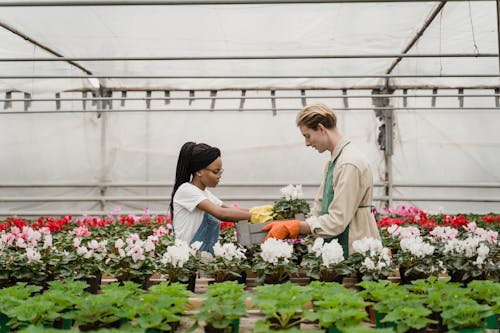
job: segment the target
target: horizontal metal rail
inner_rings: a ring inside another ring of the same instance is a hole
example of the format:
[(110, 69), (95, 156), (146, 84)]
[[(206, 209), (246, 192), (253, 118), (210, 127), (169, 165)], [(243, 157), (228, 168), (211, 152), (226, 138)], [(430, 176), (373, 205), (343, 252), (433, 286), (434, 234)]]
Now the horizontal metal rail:
[[(385, 94), (347, 95), (324, 95), (320, 96), (308, 95), (286, 96), (236, 96), (188, 97), (98, 97), (76, 98), (12, 98), (8, 99), (4, 98), (0, 98), (0, 102), (51, 102), (55, 101), (62, 102), (85, 101), (171, 101), (196, 100), (239, 100), (243, 99), (248, 100), (271, 100), (294, 99), (339, 99), (386, 98), (460, 98), (485, 98), (500, 97), (500, 94), (493, 93), (489, 94), (405, 94), (393, 94), (395, 95)], [(154, 90), (153, 91), (161, 92), (164, 90)]]
[(0, 79), (87, 79), (91, 78), (102, 79), (352, 79), (381, 78), (385, 79), (398, 78), (500, 78), (499, 74), (410, 74), (376, 74), (354, 75), (310, 75), (306, 74), (302, 75), (204, 75), (124, 75), (102, 74), (95, 74), (93, 75), (0, 75)]
[(361, 59), (384, 58), (483, 58), (498, 57), (498, 54), (492, 53), (450, 53), (446, 54), (344, 54), (322, 55), (265, 55), (223, 56), (205, 56), (201, 57), (189, 56), (165, 57), (38, 57), (16, 58), (0, 58), (0, 62), (46, 62), (87, 61), (91, 62), (100, 61), (180, 61), (195, 61), (218, 60), (265, 60), (310, 59)]
[[(48, 1), (15, 1), (0, 1), (0, 7), (62, 7), (85, 6), (157, 6), (164, 5), (168, 6), (207, 5), (241, 5), (284, 4), (323, 4), (346, 3), (363, 3), (406, 2), (421, 2), (421, 0), (155, 0), (151, 1), (145, 0), (94, 0), (70, 1), (66, 0)], [(454, 2), (456, 1), (461, 2), (465, 0), (448, 0)], [(489, 1), (487, 0), (471, 0), (474, 1)]]
[[(138, 201), (161, 202), (170, 202), (171, 198), (168, 196), (99, 196), (85, 197), (81, 196), (73, 197), (69, 196), (59, 197), (26, 197), (0, 197), (0, 202), (10, 203), (13, 202), (94, 202), (125, 202)], [(500, 202), (500, 197), (458, 197), (454, 198), (446, 197), (403, 197), (393, 196), (392, 201), (425, 201), (462, 202)], [(219, 198), (224, 201), (271, 201), (280, 200), (282, 197), (275, 195), (264, 195), (244, 196), (233, 195), (229, 196), (220, 196)], [(374, 201), (389, 200), (389, 196), (374, 196)], [(310, 196), (304, 196), (303, 199), (310, 201), (314, 200), (314, 197)]]
[[(281, 112), (296, 112), (302, 110), (299, 108), (284, 108), (280, 109), (276, 108), (254, 109), (239, 108), (221, 109), (156, 109), (152, 108), (150, 109), (103, 109), (85, 110), (81, 109), (73, 110), (51, 110), (29, 111), (4, 111), (0, 110), (0, 115), (17, 114), (51, 114), (74, 113), (120, 113), (161, 112), (229, 112), (243, 111), (250, 112), (268, 112), (272, 111)], [(444, 111), (457, 110), (496, 111), (500, 109), (500, 107), (390, 107), (390, 109), (397, 110), (440, 110)], [(389, 109), (384, 107), (344, 108), (339, 108), (335, 107), (335, 111), (358, 111), (381, 110)]]
[[(87, 188), (92, 187), (99, 188), (104, 187), (108, 188), (127, 187), (171, 187), (175, 184), (172, 182), (143, 182), (139, 182), (87, 183), (76, 182), (54, 183), (1, 183), (0, 188), (65, 188), (82, 187)], [(500, 189), (500, 183), (420, 183), (398, 182), (394, 182), (392, 187), (441, 188), (496, 188)], [(271, 181), (267, 182), (225, 182), (219, 185), (220, 188), (231, 187), (282, 187), (291, 184), (300, 184), (304, 187), (319, 187), (321, 183), (313, 182), (296, 181), (288, 182)], [(386, 186), (387, 182), (377, 182), (373, 185), (377, 187)]]

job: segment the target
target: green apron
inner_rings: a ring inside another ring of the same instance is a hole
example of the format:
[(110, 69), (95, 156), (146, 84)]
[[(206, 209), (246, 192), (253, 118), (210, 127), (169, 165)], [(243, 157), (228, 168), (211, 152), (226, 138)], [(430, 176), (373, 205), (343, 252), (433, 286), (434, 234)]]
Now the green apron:
[[(334, 192), (332, 183), (333, 181), (333, 173), (337, 160), (341, 154), (343, 150), (350, 142), (347, 142), (342, 148), (337, 156), (329, 165), (327, 174), (325, 178), (323, 194), (322, 201), (322, 208), (320, 214), (323, 215), (328, 215), (329, 211), (328, 209), (334, 198)], [(325, 241), (328, 242), (332, 241), (333, 239), (337, 239), (340, 245), (342, 246), (344, 258), (347, 259), (349, 255), (349, 224), (342, 233), (336, 236), (330, 238), (326, 238)]]

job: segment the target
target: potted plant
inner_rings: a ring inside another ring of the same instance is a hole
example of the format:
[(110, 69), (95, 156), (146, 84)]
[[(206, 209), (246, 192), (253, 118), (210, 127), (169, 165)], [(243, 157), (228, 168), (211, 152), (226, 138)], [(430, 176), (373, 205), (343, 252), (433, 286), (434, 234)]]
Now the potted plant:
[(186, 242), (181, 240), (175, 240), (174, 244), (166, 247), (166, 251), (160, 257), (156, 270), (158, 272), (166, 275), (170, 283), (178, 282), (187, 284), (190, 291), (194, 292), (195, 288), (196, 274), (200, 266), (200, 256), (197, 255), (197, 252), (201, 246), (201, 242), (196, 242), (190, 245)]
[(486, 317), (486, 329), (498, 330), (499, 326), (500, 304), (500, 285), (498, 282), (494, 282), (490, 280), (475, 280), (468, 284), (468, 289), (472, 298), (481, 304), (486, 304), (490, 306), (493, 312), (491, 316)]
[(490, 246), (492, 246), (489, 242), (479, 237), (472, 235), (468, 235), (465, 239), (454, 238), (448, 241), (442, 245), (441, 251), (441, 255), (443, 262), (448, 274), (453, 282), (460, 282), (466, 284), (475, 279), (485, 279), (488, 275), (488, 271), (495, 268), (496, 266), (492, 259)]
[(375, 280), (386, 279), (394, 271), (389, 249), (383, 246), (381, 241), (370, 237), (364, 237), (363, 239), (354, 241), (352, 245), (354, 252), (345, 262), (357, 273), (359, 280)]
[(156, 259), (155, 254), (156, 237), (150, 236), (143, 241), (137, 233), (129, 233), (125, 239), (119, 238), (114, 241), (106, 260), (105, 273), (110, 275), (116, 277), (119, 282), (130, 281), (137, 283), (144, 289), (149, 288), (149, 280), (155, 269), (155, 263)]
[(259, 320), (256, 325), (256, 329), (261, 330), (267, 328), (272, 330), (289, 329), (287, 328), (297, 327), (305, 320), (300, 313), (306, 310), (305, 305), (311, 301), (311, 287), (296, 285), (288, 281), (282, 284), (257, 286), (255, 289), (256, 293), (252, 298), (252, 303), (265, 315), (265, 321)]
[(141, 301), (140, 297), (143, 292), (139, 289), (139, 285), (132, 282), (124, 282), (123, 285), (116, 283), (109, 284), (102, 286), (102, 294), (90, 294), (76, 300), (75, 309), (66, 314), (64, 318), (72, 319), (81, 331), (93, 330), (103, 328), (115, 328), (120, 326), (124, 320), (133, 320), (136, 316), (135, 310)]
[(490, 306), (484, 304), (480, 304), (466, 296), (459, 294), (446, 301), (441, 316), (443, 320), (443, 324), (448, 328), (448, 331), (453, 332), (465, 331), (469, 333), (474, 332), (485, 332), (485, 318), (493, 314)]
[(384, 315), (384, 318), (380, 321), (390, 327), (395, 327), (396, 332), (400, 333), (407, 332), (414, 333), (421, 332), (425, 332), (428, 325), (436, 323), (438, 322), (429, 318), (432, 313), (425, 305), (423, 297), (413, 294), (400, 292), (402, 293), (396, 293), (389, 298), (380, 301), (375, 305), (375, 309)]
[(130, 325), (140, 328), (148, 333), (173, 332), (178, 326), (181, 319), (181, 315), (184, 313), (189, 302), (189, 297), (193, 295), (191, 291), (186, 290), (186, 285), (178, 283), (170, 284), (164, 282), (150, 287), (148, 291), (141, 298), (142, 301), (135, 303), (136, 307), (133, 311), (136, 317), (130, 321)]
[(196, 321), (193, 329), (199, 326), (200, 321), (205, 323), (204, 328), (205, 332), (221, 333), (238, 332), (240, 318), (246, 315), (247, 309), (246, 302), (247, 294), (244, 290), (245, 286), (234, 281), (226, 281), (219, 283), (209, 285), (205, 294), (205, 298), (197, 313), (193, 317)]
[(293, 219), (297, 218), (297, 215), (302, 216), (309, 213), (310, 209), (309, 205), (306, 200), (303, 199), (302, 185), (297, 185), (295, 186), (291, 184), (279, 190), (282, 192), (283, 199), (274, 202), (273, 209), (273, 219), (276, 220)]
[(257, 277), (256, 280), (257, 284), (267, 283), (268, 284), (278, 284), (289, 280), (292, 275), (297, 274), (298, 270), (297, 264), (293, 261), (294, 257), (293, 249), (293, 245), (285, 241), (270, 238), (260, 245), (260, 251), (253, 256), (253, 263), (252, 270), (256, 273)]
[(202, 265), (202, 269), (208, 274), (213, 277), (215, 282), (221, 282), (231, 280), (237, 280), (243, 283), (246, 276), (246, 272), (251, 268), (245, 255), (246, 249), (234, 243), (227, 243), (223, 244), (217, 243), (214, 246), (214, 257), (208, 257)]
[(424, 280), (419, 280), (413, 281), (411, 285), (406, 286), (407, 289), (414, 294), (422, 296), (426, 308), (432, 311), (430, 318), (436, 322), (431, 324), (430, 323), (429, 328), (440, 332), (445, 330), (442, 317), (441, 315), (445, 308), (445, 304), (454, 302), (457, 297), (466, 297), (468, 293), (466, 289), (462, 288), (460, 283), (450, 282), (450, 277), (440, 278), (432, 276)]
[(432, 275), (438, 275), (444, 271), (444, 267), (439, 262), (434, 255), (435, 247), (428, 242), (424, 241), (422, 237), (410, 237), (401, 239), (400, 244), (400, 250), (395, 254), (394, 254), (392, 259), (399, 267), (401, 284), (409, 284), (411, 281), (419, 279), (424, 279)]
[(329, 243), (325, 243), (323, 238), (317, 238), (310, 248), (309, 253), (304, 256), (300, 266), (305, 269), (306, 273), (311, 279), (327, 282), (331, 282), (335, 281), (341, 283), (344, 276), (350, 275), (351, 270), (344, 260), (344, 255), (342, 246), (338, 242), (337, 240), (333, 240)]
[[(361, 310), (370, 304), (366, 302), (354, 291), (343, 288), (335, 288), (336, 292), (316, 293), (312, 300), (313, 308), (313, 312), (305, 312), (305, 318), (312, 320), (318, 320), (319, 325), (323, 328), (327, 329), (327, 332), (332, 333), (342, 332), (349, 327), (360, 325), (367, 316), (367, 312)], [(322, 289), (326, 291), (327, 286), (323, 285)]]
[(0, 288), (0, 332), (4, 333), (9, 332), (17, 326), (8, 322), (17, 315), (15, 310), (19, 305), (23, 303), (28, 299), (35, 293), (43, 289), (39, 286), (29, 285), (23, 282), (23, 283), (20, 282), (12, 286), (3, 288)]
[(359, 291), (359, 295), (366, 301), (373, 303), (374, 305), (368, 305), (367, 310), (370, 316), (370, 320), (378, 327), (386, 327), (382, 320), (385, 316), (373, 306), (386, 299), (389, 299), (395, 295), (400, 294), (404, 294), (406, 291), (397, 284), (391, 282), (387, 280), (371, 281), (373, 280), (364, 280), (356, 285), (363, 289)]

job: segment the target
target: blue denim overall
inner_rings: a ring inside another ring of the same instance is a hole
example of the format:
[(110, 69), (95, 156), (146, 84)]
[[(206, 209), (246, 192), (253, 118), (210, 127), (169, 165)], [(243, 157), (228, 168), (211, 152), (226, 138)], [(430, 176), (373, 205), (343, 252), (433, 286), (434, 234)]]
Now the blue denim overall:
[(203, 243), (200, 249), (202, 251), (208, 252), (214, 255), (213, 247), (218, 240), (220, 232), (220, 220), (209, 214), (205, 212), (203, 220), (199, 228), (196, 232), (191, 242), (191, 244), (197, 241), (203, 242)]

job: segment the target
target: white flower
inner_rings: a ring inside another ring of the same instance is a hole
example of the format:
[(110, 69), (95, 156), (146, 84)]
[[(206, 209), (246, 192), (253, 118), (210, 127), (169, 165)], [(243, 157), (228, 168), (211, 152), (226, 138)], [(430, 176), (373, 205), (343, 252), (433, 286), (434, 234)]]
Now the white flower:
[(458, 230), (454, 228), (448, 227), (442, 227), (438, 226), (433, 229), (430, 233), (435, 239), (435, 240), (439, 240), (444, 241), (451, 240), (456, 238), (458, 234)]
[(344, 259), (344, 255), (342, 246), (340, 245), (336, 239), (328, 243), (324, 244), (321, 255), (322, 257), (323, 265), (326, 266), (335, 265), (343, 261)]
[(222, 245), (218, 242), (214, 245), (214, 253), (215, 257), (220, 257), (226, 260), (227, 261), (238, 260), (242, 260), (246, 258), (245, 254), (246, 250), (244, 248), (237, 246), (233, 243), (226, 243)]
[(78, 255), (82, 256), (88, 253), (89, 252), (87, 248), (84, 246), (80, 247), (78, 247), (76, 251)]
[(81, 243), (81, 239), (79, 237), (75, 237), (73, 240), (73, 247), (77, 248), (79, 247)]
[(28, 263), (30, 264), (34, 262), (40, 262), (41, 260), (41, 255), (35, 248), (29, 247), (27, 248), (26, 249), (26, 257), (27, 255)]
[(355, 253), (356, 252), (366, 254), (371, 253), (368, 255), (374, 255), (378, 253), (381, 253), (384, 247), (383, 246), (381, 240), (370, 237), (364, 237), (363, 239), (354, 241), (352, 245)]
[(420, 257), (429, 256), (434, 253), (435, 247), (423, 241), (422, 237), (416, 237), (414, 238), (407, 238), (401, 239), (400, 244), (401, 250), (410, 252), (413, 256)]
[(290, 184), (285, 187), (281, 188), (280, 191), (285, 199), (288, 200), (292, 200), (304, 198), (303, 197), (302, 185), (297, 185), (295, 186)]
[(53, 244), (52, 246), (52, 236), (49, 232), (49, 234), (45, 234), (44, 237), (44, 243), (43, 247), (44, 249), (48, 248), (52, 248)]
[(121, 239), (117, 239), (115, 242), (114, 246), (116, 249), (120, 249), (123, 248), (124, 244), (123, 240)]
[(372, 271), (375, 270), (375, 265), (374, 261), (370, 258), (368, 257), (366, 257), (363, 262), (362, 265), (363, 266), (367, 268), (367, 269)]
[(98, 241), (94, 239), (89, 242), (88, 243), (88, 247), (93, 250), (95, 250), (99, 248), (99, 243)]
[(261, 251), (261, 256), (263, 260), (269, 263), (274, 264), (278, 264), (280, 259), (283, 259), (283, 263), (287, 263), (292, 256), (293, 252), (293, 245), (281, 240), (279, 240), (272, 238), (270, 238), (260, 245)]
[(159, 261), (164, 265), (170, 265), (174, 267), (183, 267), (185, 263), (189, 260), (191, 249), (188, 244), (184, 241), (176, 239), (174, 245), (168, 246), (166, 251), (163, 255), (162, 259)]

